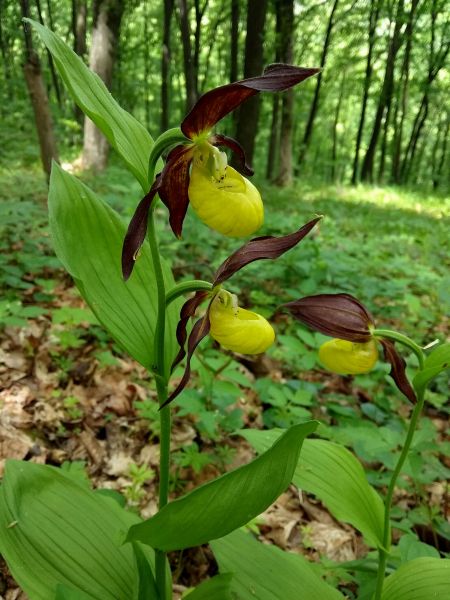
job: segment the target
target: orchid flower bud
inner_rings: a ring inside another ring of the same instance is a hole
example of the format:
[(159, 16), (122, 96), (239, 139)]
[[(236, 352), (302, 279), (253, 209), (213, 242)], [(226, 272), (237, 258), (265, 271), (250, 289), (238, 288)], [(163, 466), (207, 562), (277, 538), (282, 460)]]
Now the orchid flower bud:
[(324, 343), (319, 350), (319, 358), (323, 365), (330, 371), (340, 374), (349, 374), (353, 375), (366, 373), (372, 370), (378, 359), (378, 351), (375, 339), (369, 341), (364, 343), (359, 343), (335, 338)]
[(209, 148), (205, 149), (206, 143), (196, 150), (191, 170), (188, 193), (190, 202), (198, 217), (207, 225), (222, 234), (231, 237), (244, 237), (252, 234), (261, 227), (264, 217), (264, 211), (261, 197), (257, 189), (253, 184), (234, 169), (226, 164), (226, 156), (216, 148), (208, 144)]
[(275, 333), (268, 321), (260, 315), (237, 306), (237, 297), (222, 289), (212, 301), (209, 311), (210, 335), (224, 348), (244, 354), (259, 354), (265, 352), (275, 340)]

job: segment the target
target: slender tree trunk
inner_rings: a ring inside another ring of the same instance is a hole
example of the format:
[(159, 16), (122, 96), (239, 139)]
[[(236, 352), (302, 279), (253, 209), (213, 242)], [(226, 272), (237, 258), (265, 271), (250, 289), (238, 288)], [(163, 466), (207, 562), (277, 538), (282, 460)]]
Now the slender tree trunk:
[[(55, 69), (52, 55), (48, 49), (46, 49), (52, 81), (56, 96), (59, 107), (61, 108), (62, 105), (61, 100), (61, 95), (58, 80)], [(40, 0), (36, 0), (36, 5), (38, 12), (39, 20), (41, 24), (45, 26), (45, 23), (43, 18)], [(50, 9), (50, 5), (51, 4), (47, 3), (49, 14), (51, 15)]]
[[(113, 69), (117, 48), (121, 21), (124, 7), (123, 0), (96, 0), (94, 6), (94, 25), (89, 56), (89, 66), (105, 83), (109, 89), (111, 85)], [(105, 169), (107, 164), (109, 149), (107, 140), (91, 120), (86, 117), (84, 127), (84, 141), (82, 163), (84, 168), (96, 171), (101, 171)]]
[[(29, 24), (23, 23), (26, 52), (26, 61), (23, 67), (24, 74), (34, 113), (36, 126), (40, 148), (41, 159), (44, 170), (48, 180), (50, 176), (52, 160), (59, 161), (56, 143), (53, 131), (53, 127), (46, 88), (43, 80), (40, 63), (38, 56), (34, 50), (32, 40), (30, 28)], [(28, 0), (21, 0), (21, 7), (22, 17), (26, 18), (30, 17)]]
[(194, 59), (193, 57), (194, 67), (195, 91), (197, 100), (199, 93), (199, 84), (200, 62), (201, 38), (203, 17), (208, 6), (209, 0), (203, 0), (203, 5), (200, 4), (200, 0), (194, 0), (195, 12), (195, 20), (194, 43)]
[[(71, 21), (73, 40), (73, 49), (76, 54), (83, 58), (86, 56), (87, 50), (86, 42), (87, 24), (87, 0), (72, 0), (72, 21)], [(84, 123), (84, 115), (80, 108), (76, 105), (74, 105), (74, 114), (75, 118), (82, 127)]]
[(331, 166), (331, 180), (334, 181), (336, 180), (337, 170), (337, 156), (338, 136), (337, 132), (344, 93), (345, 85), (346, 74), (345, 69), (342, 74), (341, 82), (338, 99), (336, 106), (333, 125), (332, 143)]
[(401, 96), (401, 112), (399, 122), (395, 116), (394, 123), (394, 134), (392, 156), (392, 179), (395, 183), (399, 183), (400, 177), (400, 164), (404, 124), (408, 107), (409, 85), (409, 75), (411, 54), (413, 39), (413, 34), (415, 23), (415, 14), (420, 0), (412, 0), (405, 32), (406, 44), (401, 77), (403, 84), (400, 92)]
[[(3, 0), (0, 0), (0, 49), (2, 60), (3, 69), (5, 85), (8, 99), (12, 99), (11, 79), (10, 66), (9, 55), (9, 51), (8, 46), (5, 39), (3, 31)], [(0, 110), (4, 109), (0, 106)]]
[(164, 13), (162, 51), (161, 72), (161, 115), (160, 128), (162, 132), (169, 128), (169, 123), (170, 107), (169, 100), (170, 96), (169, 92), (170, 86), (170, 74), (171, 52), (171, 22), (174, 5), (173, 0), (164, 0)]
[(87, 50), (86, 43), (87, 21), (87, 0), (72, 0), (72, 23), (73, 45), (73, 49), (75, 53), (82, 57), (86, 56)]
[(390, 41), (385, 71), (384, 80), (379, 98), (377, 109), (371, 136), (368, 148), (364, 158), (361, 173), (361, 178), (366, 181), (373, 181), (373, 176), (374, 162), (376, 149), (381, 129), (383, 117), (392, 97), (394, 82), (394, 78), (395, 60), (402, 43), (401, 29), (403, 22), (403, 14), (404, 0), (398, 0), (393, 36)]
[(321, 69), (316, 80), (316, 85), (309, 115), (300, 149), (298, 160), (297, 171), (299, 171), (300, 167), (304, 160), (313, 135), (313, 128), (319, 105), (321, 87), (322, 83), (323, 70), (325, 66), (330, 45), (332, 31), (335, 23), (334, 18), (336, 10), (338, 6), (339, 0), (334, 0), (332, 8), (329, 16), (320, 64)]
[(238, 79), (238, 59), (239, 37), (240, 6), (239, 0), (231, 0), (231, 23), (230, 46), (230, 73), (229, 77), (231, 83)]
[(428, 64), (428, 72), (423, 84), (423, 94), (420, 105), (415, 117), (410, 137), (405, 151), (400, 173), (400, 182), (406, 182), (411, 171), (418, 142), (426, 120), (428, 115), (429, 105), (429, 97), (432, 85), (434, 81), (445, 64), (450, 50), (450, 43), (447, 38), (445, 28), (442, 37), (440, 47), (436, 50), (436, 24), (438, 15), (440, 8), (437, 0), (433, 0), (431, 6), (431, 19), (430, 46)]
[[(437, 189), (442, 182), (442, 176), (444, 169), (444, 165), (446, 164), (447, 154), (448, 139), (450, 131), (450, 116), (447, 114), (445, 129), (443, 134), (443, 138), (441, 156), (433, 175), (433, 189)], [(447, 172), (447, 181), (448, 181), (450, 170), (448, 167)]]
[[(272, 108), (270, 134), (269, 146), (268, 150), (266, 172), (266, 176), (268, 180), (273, 180), (279, 152), (280, 133), (279, 129), (280, 121), (279, 116), (281, 99), (279, 94), (272, 94)], [(275, 29), (275, 62), (281, 62), (281, 6), (280, 2), (275, 1), (274, 5), (276, 22)]]
[(189, 10), (187, 0), (178, 0), (179, 13), (180, 17), (180, 26), (183, 48), (184, 72), (185, 78), (186, 100), (186, 113), (190, 110), (195, 103), (197, 99), (196, 78), (195, 71), (194, 56), (192, 51), (191, 36), (191, 30), (189, 20)]
[(367, 104), (371, 82), (373, 69), (372, 58), (375, 41), (376, 28), (380, 9), (380, 0), (371, 0), (369, 20), (368, 51), (366, 65), (363, 96), (361, 110), (357, 135), (351, 183), (355, 185), (358, 179), (359, 157), (362, 135), (364, 128), (365, 119)]
[(383, 126), (383, 133), (380, 154), (380, 158), (378, 174), (378, 179), (380, 182), (383, 180), (385, 168), (387, 146), (389, 130), (390, 119), (392, 103), (392, 94), (386, 106), (386, 114)]
[[(260, 75), (263, 69), (263, 52), (264, 30), (267, 8), (267, 0), (248, 0), (247, 9), (246, 39), (245, 46), (244, 78)], [(257, 94), (246, 101), (239, 109), (238, 113), (235, 138), (241, 143), (246, 153), (247, 160), (250, 164), (253, 160), (260, 108), (260, 95)]]
[[(291, 185), (293, 180), (292, 157), (293, 112), (294, 99), (293, 90), (289, 89), (282, 96), (281, 126), (280, 137), (280, 152), (279, 171), (275, 183), (282, 188)], [(293, 40), (294, 18), (294, 0), (276, 0), (280, 5), (280, 51), (282, 61), (289, 64), (293, 62)]]

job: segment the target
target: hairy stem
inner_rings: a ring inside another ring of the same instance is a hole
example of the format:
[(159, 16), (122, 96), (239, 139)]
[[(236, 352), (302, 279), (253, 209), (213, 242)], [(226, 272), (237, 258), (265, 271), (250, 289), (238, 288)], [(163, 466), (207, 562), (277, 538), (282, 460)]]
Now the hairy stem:
[(182, 282), (174, 286), (171, 290), (167, 292), (166, 297), (166, 307), (177, 298), (182, 295), (188, 293), (202, 290), (207, 291), (211, 290), (213, 286), (211, 283), (201, 280), (191, 280)]
[[(168, 377), (166, 373), (165, 356), (166, 295), (164, 278), (155, 227), (154, 212), (154, 206), (149, 212), (148, 233), (157, 289), (158, 310), (154, 344), (155, 363), (153, 367), (155, 374), (159, 406), (163, 404), (167, 398)], [(159, 509), (163, 508), (168, 502), (170, 455), (171, 416), (170, 406), (166, 407), (159, 411), (160, 419), (160, 453), (159, 476)], [(156, 549), (155, 566), (156, 583), (160, 600), (166, 600), (166, 554)]]
[(419, 362), (419, 368), (423, 369), (424, 362), (425, 358), (422, 348), (412, 340), (408, 337), (398, 332), (389, 330), (381, 329), (375, 329), (372, 333), (375, 337), (387, 338), (396, 341), (401, 344), (413, 351), (417, 357)]
[(409, 425), (404, 445), (392, 475), (389, 485), (385, 501), (383, 540), (383, 548), (379, 548), (379, 561), (376, 590), (374, 600), (380, 600), (383, 588), (386, 564), (389, 554), (391, 542), (390, 519), (390, 515), (394, 491), (397, 481), (409, 452), (418, 421), (424, 405), (424, 390), (418, 390), (418, 401), (414, 408)]

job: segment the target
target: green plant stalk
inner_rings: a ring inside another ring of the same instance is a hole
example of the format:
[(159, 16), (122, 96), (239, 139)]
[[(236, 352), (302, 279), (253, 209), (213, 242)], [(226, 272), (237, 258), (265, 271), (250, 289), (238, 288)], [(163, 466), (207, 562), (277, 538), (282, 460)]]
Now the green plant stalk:
[(375, 337), (386, 338), (396, 341), (412, 350), (417, 357), (419, 362), (419, 367), (422, 371), (424, 364), (425, 356), (421, 347), (408, 337), (398, 332), (390, 330), (382, 329), (375, 329), (371, 332)]
[(418, 420), (422, 411), (424, 403), (424, 388), (417, 390), (418, 400), (414, 408), (410, 421), (404, 445), (401, 453), (396, 465), (390, 481), (385, 501), (384, 523), (383, 536), (383, 547), (379, 549), (379, 561), (376, 590), (374, 600), (381, 600), (382, 593), (385, 576), (385, 571), (387, 559), (390, 551), (391, 541), (390, 537), (391, 533), (390, 526), (390, 514), (395, 486), (409, 452), (410, 448), (417, 425)]
[(191, 280), (182, 282), (174, 286), (171, 290), (167, 292), (166, 297), (166, 307), (178, 297), (187, 293), (199, 291), (201, 290), (206, 291), (210, 291), (213, 287), (211, 283), (201, 280)]
[[(148, 236), (150, 244), (152, 259), (154, 267), (157, 290), (158, 309), (154, 343), (155, 363), (153, 367), (155, 375), (158, 399), (160, 407), (167, 398), (168, 378), (166, 373), (165, 356), (165, 343), (166, 301), (165, 284), (155, 227), (154, 205), (149, 212), (148, 229)], [(171, 418), (170, 407), (166, 407), (159, 411), (160, 419), (160, 450), (159, 473), (159, 509), (161, 510), (168, 502), (170, 459)], [(155, 554), (155, 574), (156, 584), (159, 595), (159, 600), (167, 600), (166, 591), (166, 553), (156, 549)]]

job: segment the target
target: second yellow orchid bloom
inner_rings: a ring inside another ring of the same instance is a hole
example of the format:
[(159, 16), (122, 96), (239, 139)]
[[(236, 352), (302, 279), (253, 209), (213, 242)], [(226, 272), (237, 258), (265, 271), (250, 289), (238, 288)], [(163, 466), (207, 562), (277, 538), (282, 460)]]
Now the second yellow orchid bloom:
[(209, 310), (210, 334), (221, 346), (227, 349), (244, 354), (259, 354), (264, 352), (273, 344), (275, 337), (275, 331), (265, 318), (254, 312), (241, 308), (237, 304), (237, 297), (222, 289), (217, 295), (212, 302)]

